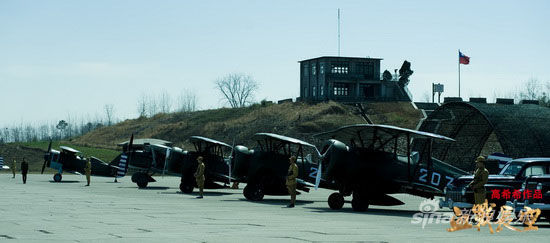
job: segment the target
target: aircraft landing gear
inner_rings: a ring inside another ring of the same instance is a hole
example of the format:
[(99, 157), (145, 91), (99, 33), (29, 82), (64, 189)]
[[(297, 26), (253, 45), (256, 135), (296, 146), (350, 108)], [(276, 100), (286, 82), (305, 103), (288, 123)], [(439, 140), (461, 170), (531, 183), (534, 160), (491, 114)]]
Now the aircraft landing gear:
[(134, 173), (132, 176), (132, 182), (135, 182), (138, 186), (140, 188), (146, 188), (149, 182), (147, 174), (138, 172), (139, 173)]
[(181, 182), (180, 185), (180, 191), (181, 189), (182, 193), (189, 194), (193, 192), (194, 186), (192, 184), (188, 183)]
[(258, 185), (247, 184), (243, 190), (243, 193), (246, 199), (252, 201), (260, 201), (263, 199), (264, 195), (263, 189), (262, 186)]
[(56, 173), (53, 177), (54, 181), (56, 182), (60, 182), (62, 179), (62, 175), (60, 173)]
[(367, 195), (364, 193), (353, 192), (352, 207), (354, 211), (362, 212), (367, 211), (368, 207), (369, 207)]
[(328, 199), (328, 204), (331, 209), (336, 210), (337, 210), (342, 208), (344, 204), (344, 199), (343, 195), (337, 192), (335, 192), (330, 195)]

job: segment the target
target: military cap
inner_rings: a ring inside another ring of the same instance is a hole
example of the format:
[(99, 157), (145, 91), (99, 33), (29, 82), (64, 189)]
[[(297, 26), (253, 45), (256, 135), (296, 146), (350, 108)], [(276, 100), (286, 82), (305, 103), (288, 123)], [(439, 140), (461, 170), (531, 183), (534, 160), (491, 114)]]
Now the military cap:
[(485, 163), (486, 160), (484, 156), (478, 156), (475, 161), (477, 163)]

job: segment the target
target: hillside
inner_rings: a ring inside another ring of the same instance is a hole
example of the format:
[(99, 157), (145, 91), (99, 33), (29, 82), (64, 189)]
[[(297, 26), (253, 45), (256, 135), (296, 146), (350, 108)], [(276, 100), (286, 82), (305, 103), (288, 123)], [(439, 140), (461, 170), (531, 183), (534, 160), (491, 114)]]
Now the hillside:
[[(270, 132), (289, 136), (310, 141), (312, 134), (325, 131), (349, 124), (365, 123), (356, 107), (330, 102), (311, 104), (297, 102), (293, 103), (259, 105), (259, 104), (244, 108), (224, 108), (186, 113), (178, 113), (160, 114), (150, 118), (141, 118), (123, 121), (113, 126), (101, 128), (72, 140), (72, 143), (83, 146), (116, 149), (116, 144), (129, 139), (133, 132), (137, 138), (151, 137), (172, 141), (177, 146), (189, 148), (188, 138), (193, 135), (199, 135), (230, 143), (252, 145), (251, 137), (258, 132)], [(381, 102), (364, 104), (365, 111), (373, 122), (383, 124), (388, 124), (410, 128), (415, 128), (422, 115), (407, 102)]]

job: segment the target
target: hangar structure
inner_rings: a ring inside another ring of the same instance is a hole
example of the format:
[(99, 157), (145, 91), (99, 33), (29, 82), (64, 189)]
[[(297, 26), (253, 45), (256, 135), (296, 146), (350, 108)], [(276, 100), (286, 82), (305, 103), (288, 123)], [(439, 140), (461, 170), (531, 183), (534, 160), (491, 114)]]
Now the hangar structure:
[[(431, 156), (444, 161), (466, 171), (472, 171), (475, 167), (474, 161), (477, 156), (482, 155), (486, 156), (491, 153), (500, 152), (512, 158), (533, 157), (550, 157), (550, 108), (532, 104), (493, 104), (469, 102), (450, 102), (444, 104), (433, 111), (420, 125), (419, 130), (438, 134), (455, 139), (455, 143), (432, 143), (432, 152)], [(421, 153), (421, 157), (425, 157), (428, 146), (425, 141), (414, 141), (413, 148)], [(483, 150), (487, 154), (481, 154)]]

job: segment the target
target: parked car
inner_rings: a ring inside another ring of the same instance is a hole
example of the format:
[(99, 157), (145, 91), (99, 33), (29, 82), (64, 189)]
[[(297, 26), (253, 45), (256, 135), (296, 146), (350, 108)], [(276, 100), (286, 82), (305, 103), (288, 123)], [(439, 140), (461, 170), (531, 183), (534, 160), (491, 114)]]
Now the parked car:
[[(522, 184), (521, 190), (522, 194), (527, 190), (533, 194), (531, 198), (527, 199), (522, 198), (507, 202), (507, 206), (511, 206), (517, 211), (524, 209), (525, 206), (534, 209), (540, 209), (541, 213), (540, 217), (543, 217), (546, 221), (550, 221), (550, 175), (546, 174), (544, 175), (540, 175), (528, 176)], [(534, 196), (537, 191), (540, 192), (539, 196)]]
[[(522, 186), (527, 178), (538, 178), (538, 176), (550, 176), (550, 158), (522, 158), (513, 160), (506, 164), (499, 174), (489, 175), (488, 181), (485, 187), (487, 193), (486, 197), (489, 203), (495, 203), (498, 208), (503, 205), (509, 200), (513, 200), (512, 195), (507, 198), (501, 195), (500, 198), (492, 197), (495, 190), (499, 192), (508, 192), (512, 193), (516, 190), (521, 190)], [(440, 199), (440, 208), (447, 207), (452, 209), (453, 207), (466, 208), (472, 208), (474, 200), (473, 190), (468, 185), (473, 179), (473, 175), (469, 176), (462, 176), (452, 181), (448, 186), (444, 188), (445, 199)]]

